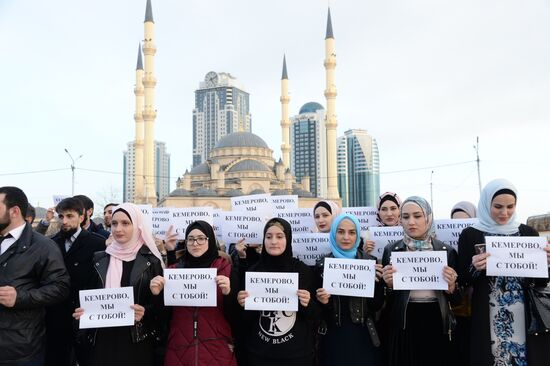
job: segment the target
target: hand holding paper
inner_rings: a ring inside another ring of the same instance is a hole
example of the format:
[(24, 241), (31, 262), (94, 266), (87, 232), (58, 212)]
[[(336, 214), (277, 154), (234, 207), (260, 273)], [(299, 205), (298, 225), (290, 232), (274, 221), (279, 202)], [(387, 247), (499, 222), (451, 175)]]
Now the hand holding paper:
[(165, 278), (159, 275), (153, 278), (150, 283), (150, 289), (152, 294), (156, 296), (160, 294), (160, 293), (164, 287), (165, 283)]
[(303, 307), (307, 307), (309, 303), (310, 299), (310, 295), (309, 291), (301, 289), (300, 288), (297, 292), (298, 298), (300, 303)]
[(319, 288), (316, 292), (316, 297), (319, 302), (324, 305), (328, 304), (329, 300), (331, 295), (323, 288)]

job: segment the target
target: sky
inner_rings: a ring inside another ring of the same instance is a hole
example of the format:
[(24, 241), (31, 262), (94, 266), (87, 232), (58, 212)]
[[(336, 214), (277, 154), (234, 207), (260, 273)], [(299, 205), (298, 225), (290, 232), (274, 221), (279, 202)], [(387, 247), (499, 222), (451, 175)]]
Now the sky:
[[(550, 0), (519, 1), (515, 0), (408, 0), (377, 1), (330, 0), (337, 59), (336, 73), (338, 137), (351, 128), (366, 129), (377, 141), (380, 153), (381, 191), (395, 191), (403, 198), (416, 194), (432, 200), (436, 218), (447, 218), (454, 203), (465, 199), (477, 203), (479, 196), (475, 143), (478, 136), (482, 185), (495, 178), (507, 178), (518, 187), (518, 213), (522, 222), (532, 215), (550, 212), (550, 71)], [(142, 38), (146, 0), (45, 1), (39, 0), (0, 0), (0, 42), (2, 46), (0, 100), (2, 135), (0, 185), (21, 186), (33, 205), (52, 206), (52, 194), (71, 195), (71, 161), (64, 148), (76, 159), (75, 194), (86, 194), (96, 202), (98, 212), (106, 201), (121, 200), (123, 151), (134, 136), (134, 88), (138, 45)], [(302, 105), (312, 100), (325, 105), (324, 41), (328, 1), (312, 0), (286, 0), (268, 1), (246, 0), (153, 0), (157, 53), (155, 61), (157, 115), (154, 139), (166, 142), (171, 158), (171, 187), (192, 163), (192, 114), (195, 92), (207, 71), (230, 72), (250, 93), (252, 131), (267, 141), (277, 159), (281, 156), (280, 103), (280, 80), (283, 54), (287, 56), (290, 96), (290, 114), (295, 116)]]

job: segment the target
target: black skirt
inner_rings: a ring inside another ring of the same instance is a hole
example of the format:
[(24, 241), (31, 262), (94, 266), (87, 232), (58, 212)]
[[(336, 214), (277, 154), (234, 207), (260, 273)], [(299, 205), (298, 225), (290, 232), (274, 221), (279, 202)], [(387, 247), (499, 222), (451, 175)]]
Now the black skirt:
[(425, 303), (411, 303), (407, 305), (406, 324), (405, 329), (395, 324), (391, 328), (392, 330), (389, 338), (388, 357), (390, 366), (445, 366), (449, 364), (450, 344), (448, 334), (444, 333), (441, 311), (437, 302)]

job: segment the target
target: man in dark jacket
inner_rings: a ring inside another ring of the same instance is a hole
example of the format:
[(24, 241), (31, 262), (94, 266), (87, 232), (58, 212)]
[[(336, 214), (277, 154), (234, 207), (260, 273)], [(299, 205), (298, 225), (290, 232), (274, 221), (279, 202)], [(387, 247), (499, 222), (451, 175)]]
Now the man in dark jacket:
[(44, 357), (45, 327), (44, 313), (46, 307), (64, 300), (69, 294), (70, 281), (60, 251), (51, 240), (33, 231), (32, 227), (24, 221), (28, 204), (27, 197), (21, 189), (14, 187), (0, 187), (0, 345), (0, 365), (42, 365)]
[(74, 353), (74, 321), (71, 315), (79, 305), (79, 291), (88, 288), (94, 274), (93, 257), (94, 253), (105, 250), (105, 238), (81, 228), (81, 224), (84, 220), (84, 208), (80, 200), (70, 197), (62, 200), (55, 208), (61, 224), (61, 230), (51, 239), (55, 241), (63, 255), (65, 263), (71, 279), (71, 287), (70, 296), (63, 302), (47, 309), (47, 336), (46, 365), (57, 366), (73, 366), (80, 355)]
[(110, 232), (106, 230), (101, 226), (94, 223), (92, 219), (93, 214), (94, 210), (94, 204), (92, 200), (88, 197), (84, 195), (76, 195), (72, 198), (75, 198), (81, 201), (84, 208), (84, 222), (82, 223), (82, 227), (90, 232), (98, 234), (102, 236), (106, 239), (108, 239), (110, 235)]

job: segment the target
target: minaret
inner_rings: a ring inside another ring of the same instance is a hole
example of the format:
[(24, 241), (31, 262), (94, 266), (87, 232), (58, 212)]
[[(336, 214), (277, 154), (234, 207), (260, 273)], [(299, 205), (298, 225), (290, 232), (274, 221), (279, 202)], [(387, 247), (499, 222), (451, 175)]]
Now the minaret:
[(285, 169), (290, 167), (290, 152), (291, 148), (290, 143), (290, 122), (288, 114), (288, 106), (290, 99), (288, 92), (288, 78), (286, 62), (286, 54), (283, 59), (283, 68), (281, 82), (281, 97), (280, 97), (282, 116), (281, 122), (282, 134), (282, 143), (281, 147), (282, 153), (282, 161), (285, 167)]
[(339, 199), (337, 180), (337, 151), (336, 147), (337, 129), (337, 121), (335, 111), (335, 101), (337, 93), (334, 80), (334, 76), (336, 64), (335, 43), (332, 26), (330, 9), (329, 7), (328, 13), (325, 43), (325, 59), (324, 64), (326, 71), (326, 85), (325, 94), (327, 106), (325, 119), (326, 135), (327, 159), (327, 199)]
[(144, 172), (145, 178), (144, 199), (144, 203), (156, 205), (155, 173), (154, 170), (154, 124), (156, 117), (154, 94), (156, 83), (156, 79), (154, 75), (154, 56), (156, 52), (156, 47), (154, 41), (154, 23), (151, 4), (151, 0), (147, 0), (146, 10), (144, 24), (144, 33), (143, 50), (145, 62), (143, 81), (144, 91), (144, 107), (143, 111), (144, 129)]
[(138, 54), (136, 70), (136, 82), (134, 90), (135, 98), (135, 112), (134, 116), (135, 122), (135, 139), (134, 143), (135, 155), (135, 171), (134, 182), (135, 186), (134, 201), (136, 203), (141, 203), (144, 199), (144, 162), (143, 158), (144, 150), (144, 129), (143, 112), (144, 96), (143, 77), (144, 71), (143, 69), (141, 44), (138, 45)]

